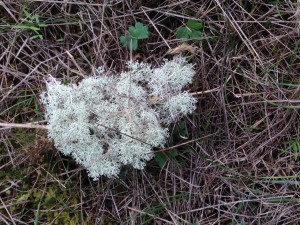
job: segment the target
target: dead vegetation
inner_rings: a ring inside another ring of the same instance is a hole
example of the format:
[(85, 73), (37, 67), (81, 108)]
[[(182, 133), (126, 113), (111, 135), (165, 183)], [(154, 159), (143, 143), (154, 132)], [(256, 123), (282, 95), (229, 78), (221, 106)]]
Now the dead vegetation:
[[(165, 154), (167, 160), (161, 169), (153, 159), (142, 172), (125, 167), (118, 178), (110, 179), (103, 178), (97, 184), (88, 179), (86, 172), (69, 158), (58, 153), (38, 130), (0, 127), (0, 220), (3, 224), (298, 224), (300, 216), (299, 161), (300, 142), (299, 131), (299, 73), (300, 69), (299, 50), (299, 1), (163, 1), (108, 1), (104, 4), (99, 1), (13, 1), (3, 0), (0, 4), (0, 123), (13, 123), (44, 122), (43, 110), (39, 102), (39, 94), (45, 87), (45, 80), (48, 74), (61, 79), (67, 83), (74, 83), (91, 74), (100, 66), (111, 72), (123, 70), (131, 56), (130, 51), (121, 46), (119, 39), (131, 25), (138, 21), (148, 25), (151, 37), (140, 44), (138, 50), (131, 54), (134, 59), (158, 65), (172, 48), (178, 54), (178, 47), (183, 43), (175, 37), (176, 29), (190, 19), (201, 21), (205, 27), (198, 43), (190, 43), (187, 51), (197, 71), (196, 79), (191, 88), (198, 99), (198, 107), (195, 113), (171, 127), (173, 134), (166, 149), (156, 149)], [(168, 154), (176, 148), (176, 155)]]

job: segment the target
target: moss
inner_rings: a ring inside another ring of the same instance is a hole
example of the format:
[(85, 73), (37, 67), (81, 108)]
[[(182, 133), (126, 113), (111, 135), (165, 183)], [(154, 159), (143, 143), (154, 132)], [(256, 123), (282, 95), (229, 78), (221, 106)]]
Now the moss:
[[(25, 157), (14, 157), (23, 159), (19, 162), (16, 158), (14, 162), (17, 166), (11, 166), (11, 159), (4, 146), (0, 146), (0, 152), (2, 156), (0, 162), (3, 166), (0, 172), (0, 190), (7, 190), (0, 194), (1, 198), (8, 202), (7, 205), (11, 205), (9, 209), (12, 214), (20, 215), (19, 219), (24, 222), (35, 218), (36, 224), (44, 224), (52, 222), (55, 224), (93, 224), (91, 215), (82, 214), (80, 207), (83, 203), (82, 202), (80, 189), (73, 185), (68, 185), (73, 181), (66, 176), (59, 176), (60, 171), (65, 170), (65, 160), (60, 160), (54, 156), (53, 151), (49, 153), (50, 145), (40, 144), (46, 142), (44, 134), (39, 131), (19, 129), (12, 129), (8, 139), (14, 149), (15, 154), (20, 156), (25, 154)], [(38, 161), (32, 161), (32, 157), (39, 154), (46, 157), (40, 157)], [(0, 208), (0, 213), (8, 216), (6, 210)], [(67, 181), (63, 178), (70, 179)]]

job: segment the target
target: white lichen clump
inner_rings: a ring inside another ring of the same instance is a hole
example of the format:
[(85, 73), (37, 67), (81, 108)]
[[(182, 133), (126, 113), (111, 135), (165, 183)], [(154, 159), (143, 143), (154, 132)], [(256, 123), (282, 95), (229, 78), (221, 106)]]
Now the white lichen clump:
[(49, 137), (54, 140), (55, 145), (63, 154), (71, 154), (77, 162), (87, 168), (90, 176), (96, 180), (102, 175), (110, 177), (118, 174), (122, 165), (131, 165), (135, 168), (140, 169), (144, 168), (145, 162), (153, 158), (153, 147), (163, 147), (168, 136), (167, 125), (181, 117), (195, 110), (196, 99), (186, 92), (182, 92), (183, 87), (192, 82), (195, 72), (192, 65), (187, 63), (185, 58), (177, 57), (169, 61), (165, 60), (163, 65), (158, 68), (153, 68), (147, 64), (137, 62), (128, 64), (129, 70), (118, 75), (105, 75), (103, 70), (99, 69), (97, 75), (82, 80), (78, 86), (64, 85), (54, 79), (47, 83), (47, 92), (43, 93), (42, 100), (46, 109), (46, 116), (49, 122), (48, 129)]

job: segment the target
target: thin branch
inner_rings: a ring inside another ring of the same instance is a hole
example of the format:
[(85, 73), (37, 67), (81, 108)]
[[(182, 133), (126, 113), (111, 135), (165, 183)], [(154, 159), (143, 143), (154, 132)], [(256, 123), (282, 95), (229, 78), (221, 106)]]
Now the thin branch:
[(22, 128), (37, 129), (48, 129), (47, 126), (48, 125), (40, 125), (29, 123), (24, 124), (12, 123), (0, 123), (0, 127), (16, 128)]

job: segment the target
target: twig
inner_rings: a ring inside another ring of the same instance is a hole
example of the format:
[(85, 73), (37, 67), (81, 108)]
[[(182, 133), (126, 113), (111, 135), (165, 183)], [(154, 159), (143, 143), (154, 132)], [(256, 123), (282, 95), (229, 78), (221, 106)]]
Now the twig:
[(220, 91), (220, 88), (213, 88), (215, 89), (205, 90), (207, 91), (202, 91), (198, 92), (190, 93), (190, 95), (198, 95), (210, 93)]
[(172, 149), (182, 146), (186, 145), (190, 143), (195, 142), (199, 140), (205, 139), (212, 136), (217, 135), (215, 134), (219, 133), (219, 131), (216, 132), (211, 134), (209, 134), (205, 136), (194, 139), (180, 144), (174, 145), (175, 146), (165, 148), (155, 151), (156, 153), (158, 152), (162, 152)]
[(71, 53), (68, 51), (66, 51), (67, 54), (71, 59), (74, 64), (77, 68), (80, 73), (78, 74), (81, 75), (84, 79), (85, 77), (84, 72), (80, 66), (78, 64)]
[(48, 125), (38, 125), (30, 123), (23, 124), (13, 123), (0, 123), (0, 127), (18, 128), (25, 128), (34, 129), (32, 128), (39, 129), (48, 129), (47, 126)]
[(169, 49), (171, 49), (171, 48), (168, 43), (157, 28), (153, 22), (149, 17), (143, 8), (142, 6), (141, 8), (145, 15), (153, 26), (159, 35), (163, 40)]

